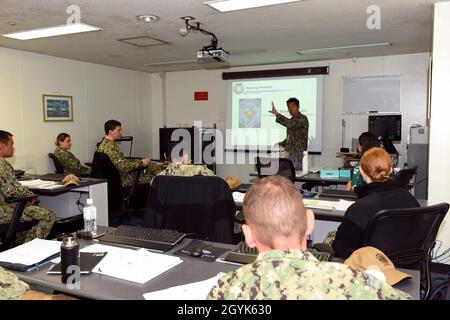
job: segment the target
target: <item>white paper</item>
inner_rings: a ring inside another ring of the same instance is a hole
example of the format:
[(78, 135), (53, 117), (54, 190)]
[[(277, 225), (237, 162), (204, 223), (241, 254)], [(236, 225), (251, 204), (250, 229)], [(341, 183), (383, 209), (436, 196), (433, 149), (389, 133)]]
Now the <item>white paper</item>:
[(335, 210), (341, 211), (345, 211), (355, 202), (353, 201), (349, 201), (341, 199), (336, 203), (335, 208)]
[(234, 201), (236, 202), (234, 203), (243, 203), (245, 195), (245, 193), (235, 191), (235, 192), (232, 193)]
[(219, 278), (224, 274), (220, 273), (215, 276), (211, 278), (205, 280), (187, 284), (173, 287), (166, 289), (143, 294), (145, 300), (204, 300), (212, 288), (217, 282)]
[(11, 249), (5, 251), (0, 253), (0, 262), (6, 262), (16, 264), (22, 264), (26, 266), (31, 266), (37, 264), (51, 256), (60, 252), (61, 243), (57, 241), (46, 240), (42, 239), (35, 239), (26, 243)]
[(27, 180), (19, 181), (19, 183), (23, 186), (28, 188), (45, 189), (53, 189), (63, 187), (65, 186), (59, 183), (59, 182), (43, 180), (39, 179), (35, 179), (33, 180)]
[(303, 199), (304, 205), (305, 207), (309, 208), (313, 208), (329, 210), (334, 210), (335, 206), (337, 202), (335, 201), (330, 201), (314, 199)]
[(339, 201), (331, 201), (315, 199), (303, 199), (303, 203), (306, 208), (310, 208), (321, 209), (330, 210), (345, 211), (355, 202), (353, 201), (349, 201), (340, 199)]
[(355, 201), (349, 201), (340, 199), (339, 201), (331, 201), (315, 199), (303, 199), (304, 205), (305, 207), (310, 208), (322, 209), (329, 210), (346, 211), (350, 205), (351, 206), (354, 202)]
[(143, 284), (183, 262), (180, 258), (163, 254), (154, 253), (142, 248), (138, 250), (128, 249), (97, 244), (85, 248), (80, 252), (109, 252), (93, 270), (94, 272), (129, 281)]

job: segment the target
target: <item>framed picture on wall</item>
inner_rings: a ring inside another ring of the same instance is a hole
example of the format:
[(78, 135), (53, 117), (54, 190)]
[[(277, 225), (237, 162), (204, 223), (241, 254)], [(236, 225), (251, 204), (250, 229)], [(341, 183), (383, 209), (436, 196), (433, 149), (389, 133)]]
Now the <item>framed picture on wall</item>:
[(73, 113), (72, 96), (53, 95), (43, 94), (43, 113), (44, 121), (73, 121)]

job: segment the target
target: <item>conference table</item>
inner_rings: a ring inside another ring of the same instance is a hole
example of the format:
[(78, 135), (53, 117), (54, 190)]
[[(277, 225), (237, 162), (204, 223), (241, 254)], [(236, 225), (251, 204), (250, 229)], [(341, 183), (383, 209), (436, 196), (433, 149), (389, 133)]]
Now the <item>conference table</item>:
[[(182, 285), (211, 278), (215, 276), (220, 272), (228, 272), (236, 269), (241, 265), (225, 263), (216, 261), (211, 262), (205, 261), (201, 258), (197, 258), (188, 256), (179, 256), (183, 262), (144, 284), (140, 284), (96, 273), (81, 276), (80, 285), (80, 289), (69, 288), (66, 284), (62, 284), (60, 275), (48, 275), (47, 270), (51, 267), (52, 263), (48, 263), (39, 267), (37, 270), (26, 272), (15, 272), (20, 279), (32, 285), (51, 289), (81, 298), (111, 300), (140, 300), (144, 299), (143, 294), (169, 288), (175, 286)], [(419, 294), (420, 272), (415, 270), (399, 269), (409, 274), (413, 277), (406, 279), (393, 287), (395, 287), (410, 294), (415, 299), (419, 299)], [(174, 255), (180, 249), (189, 245), (192, 239), (184, 238), (182, 242), (165, 253), (168, 255)], [(215, 246), (225, 249), (231, 249), (235, 246), (229, 244), (206, 242), (206, 244)], [(80, 240), (80, 246), (85, 247), (92, 244), (101, 243), (97, 240)], [(102, 244), (127, 248), (135, 248), (102, 242)], [(99, 227), (99, 232), (105, 231), (105, 227)], [(224, 256), (227, 253), (223, 253), (219, 258)]]

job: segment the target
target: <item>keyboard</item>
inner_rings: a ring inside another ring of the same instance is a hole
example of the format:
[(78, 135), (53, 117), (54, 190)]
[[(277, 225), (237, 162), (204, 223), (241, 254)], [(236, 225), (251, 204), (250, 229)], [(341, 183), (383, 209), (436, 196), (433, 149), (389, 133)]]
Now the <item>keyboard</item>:
[[(258, 250), (256, 248), (252, 248), (248, 247), (244, 240), (239, 243), (225, 256), (224, 260), (230, 262), (242, 264), (249, 264), (254, 262), (258, 254)], [(308, 249), (308, 253), (309, 252), (314, 255), (315, 258), (320, 261), (328, 261), (330, 257), (330, 254), (325, 252), (320, 252), (316, 250), (312, 249)]]
[(164, 252), (168, 250), (183, 239), (186, 235), (185, 233), (181, 233), (177, 231), (168, 229), (161, 229), (145, 228), (137, 226), (120, 225), (114, 230), (109, 231), (104, 235), (98, 238), (98, 240), (108, 242), (138, 247), (141, 247), (153, 250)]
[(320, 198), (335, 198), (349, 200), (353, 200), (353, 201), (357, 199), (357, 197), (356, 193), (352, 190), (346, 191), (348, 190), (334, 189), (323, 189), (321, 193), (317, 196)]

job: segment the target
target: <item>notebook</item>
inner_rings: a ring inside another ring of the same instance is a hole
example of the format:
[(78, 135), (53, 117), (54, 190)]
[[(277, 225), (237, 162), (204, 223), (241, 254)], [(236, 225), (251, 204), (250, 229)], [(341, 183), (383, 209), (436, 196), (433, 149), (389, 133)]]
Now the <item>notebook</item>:
[(60, 255), (61, 242), (39, 239), (35, 239), (26, 243), (0, 253), (0, 265), (8, 269), (20, 271), (29, 271), (51, 260)]
[[(99, 252), (95, 253), (85, 252), (81, 252), (80, 255), (80, 274), (90, 274), (95, 267), (103, 258), (107, 253), (108, 252)], [(47, 274), (61, 274), (61, 263), (57, 263), (51, 267), (50, 268), (47, 272)]]

